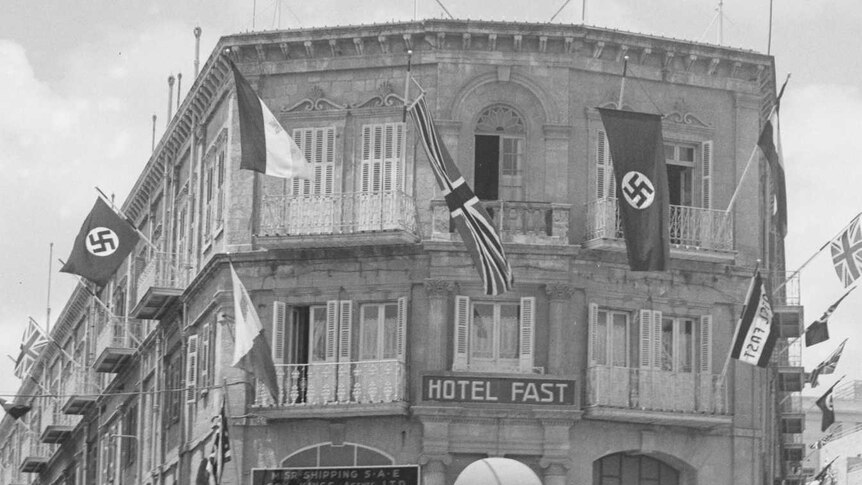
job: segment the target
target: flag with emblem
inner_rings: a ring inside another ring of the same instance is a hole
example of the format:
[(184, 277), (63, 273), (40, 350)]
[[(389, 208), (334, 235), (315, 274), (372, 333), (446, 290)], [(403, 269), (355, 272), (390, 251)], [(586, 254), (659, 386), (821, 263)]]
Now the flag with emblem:
[(781, 237), (786, 236), (787, 228), (786, 187), (780, 136), (779, 111), (780, 101), (787, 83), (787, 79), (781, 88), (769, 117), (766, 121), (758, 139), (758, 145), (766, 158), (772, 176), (773, 194), (773, 205), (772, 209), (776, 230)]
[(239, 278), (232, 264), (230, 266), (233, 288), (234, 313), (235, 325), (235, 346), (232, 366), (250, 373), (265, 385), (273, 398), (277, 403), (278, 385), (276, 371), (271, 355), (270, 346), (266, 338), (263, 327), (255, 309), (254, 305), (246, 289)]
[(810, 374), (808, 380), (812, 388), (817, 387), (818, 383), (818, 379), (820, 375), (825, 375), (832, 374), (835, 370), (842, 353), (847, 340), (846, 338), (825, 360), (816, 366), (814, 370)]
[(284, 129), (281, 124), (233, 63), (228, 61), (232, 70), (236, 87), (241, 149), (240, 168), (284, 178), (299, 177), (314, 179), (312, 167), (294, 140)]
[(430, 112), (426, 104), (423, 92), (409, 110), (438, 183), (443, 192), (450, 215), (482, 279), (485, 295), (499, 295), (511, 289), (514, 280), (511, 268), (504, 251), (502, 241), (489, 215), (478, 198), (464, 179), (438, 135)]
[(84, 222), (76, 238), (70, 255), (60, 271), (79, 275), (99, 286), (104, 286), (118, 269), (128, 255), (134, 248), (139, 239), (138, 233), (130, 223), (120, 216), (101, 198), (97, 198), (93, 208)]
[(816, 404), (822, 413), (821, 426), (821, 431), (824, 432), (835, 422), (835, 418), (833, 396), (833, 390), (841, 379), (839, 379), (819, 398), (817, 399)]
[(829, 339), (828, 320), (841, 302), (855, 287), (851, 288), (826, 310), (823, 315), (806, 328), (805, 333), (805, 344), (807, 348), (811, 346)]
[(860, 215), (857, 215), (851, 222), (847, 228), (836, 238), (831, 241), (830, 246), (833, 264), (837, 274), (842, 283), (847, 287), (857, 280), (862, 272), (862, 238), (862, 234), (859, 223)]
[(731, 349), (731, 357), (746, 363), (760, 367), (767, 367), (779, 332), (773, 328), (772, 321), (773, 314), (764, 283), (759, 271), (756, 271), (751, 281)]
[(48, 336), (34, 320), (29, 319), (22, 338), (19, 355), (16, 361), (14, 372), (15, 376), (22, 380), (26, 376), (32, 366), (37, 360), (44, 349), (49, 343)]
[(231, 450), (225, 400), (226, 396), (223, 395), (219, 415), (213, 417), (213, 422), (212, 427), (213, 431), (210, 452), (207, 462), (208, 485), (220, 485), (222, 480), (224, 465), (231, 460)]
[(618, 201), (630, 269), (634, 271), (665, 271), (669, 260), (669, 196), (661, 120), (661, 115), (598, 108), (607, 135), (614, 171)]
[(31, 410), (31, 406), (25, 404), (21, 404), (11, 403), (0, 397), (0, 405), (9, 416), (16, 420), (24, 415)]

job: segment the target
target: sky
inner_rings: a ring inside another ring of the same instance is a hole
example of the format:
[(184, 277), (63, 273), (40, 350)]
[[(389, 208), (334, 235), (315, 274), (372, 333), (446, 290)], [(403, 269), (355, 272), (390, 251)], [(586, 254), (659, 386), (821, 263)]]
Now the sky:
[[(76, 282), (75, 276), (58, 272), (58, 258), (66, 259), (81, 223), (97, 197), (96, 185), (122, 202), (150, 155), (154, 114), (157, 138), (164, 133), (168, 99), (167, 76), (183, 73), (182, 94), (193, 84), (194, 27), (201, 26), (201, 63), (208, 57), (220, 36), (255, 30), (316, 27), (446, 17), (437, 0), (317, 0), (313, 2), (270, 0), (149, 0), (145, 2), (106, 0), (68, 0), (60, 2), (4, 0), (0, 22), (0, 242), (0, 354), (0, 396), (12, 396), (20, 385), (7, 354), (16, 358), (27, 318), (31, 316), (44, 326), (49, 306), (52, 320), (60, 313)], [(779, 82), (793, 74), (782, 104), (782, 134), (788, 193), (789, 229), (786, 241), (789, 271), (799, 267), (842, 230), (862, 208), (862, 165), (857, 161), (862, 109), (862, 48), (856, 35), (862, 20), (862, 3), (852, 0), (835, 0), (827, 3), (808, 0), (777, 0), (774, 4), (771, 53), (775, 56)], [(555, 22), (582, 23), (595, 26), (703, 42), (766, 52), (769, 44), (769, 0), (724, 0), (720, 23), (717, 0), (571, 0), (556, 17)], [(862, 291), (852, 293), (830, 319), (831, 340), (805, 350), (802, 358), (808, 370), (825, 358), (844, 337), (849, 339), (835, 376), (821, 379), (827, 386), (839, 375), (862, 380), (862, 367), (853, 357), (862, 354)], [(548, 22), (566, 0), (473, 0), (469, 2), (441, 1), (455, 18)], [(802, 300), (807, 325), (845, 291), (833, 271), (827, 249), (800, 271)]]

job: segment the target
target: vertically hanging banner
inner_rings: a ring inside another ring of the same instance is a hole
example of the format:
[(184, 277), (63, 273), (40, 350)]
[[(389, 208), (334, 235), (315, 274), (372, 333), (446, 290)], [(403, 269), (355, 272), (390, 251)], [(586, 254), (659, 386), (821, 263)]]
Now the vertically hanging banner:
[(665, 271), (669, 260), (669, 195), (660, 115), (610, 109), (598, 108), (606, 131), (620, 200), (619, 204), (630, 269), (634, 271)]

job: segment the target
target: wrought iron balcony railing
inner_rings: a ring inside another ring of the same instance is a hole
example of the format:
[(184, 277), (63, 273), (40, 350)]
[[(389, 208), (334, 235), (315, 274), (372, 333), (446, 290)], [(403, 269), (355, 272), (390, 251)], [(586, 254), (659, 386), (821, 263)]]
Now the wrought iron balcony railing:
[(388, 360), (330, 363), (276, 365), (279, 384), (278, 402), (273, 402), (271, 397), (262, 384), (258, 382), (255, 402), (255, 406), (309, 407), (330, 405), (392, 403), (404, 400), (405, 384), (405, 363), (400, 360)]
[(77, 365), (62, 383), (62, 390), (61, 395), (65, 396), (65, 402), (63, 405), (63, 412), (67, 414), (83, 414), (84, 410), (90, 405), (96, 402), (101, 392), (97, 376), (92, 368), (79, 367)]
[[(482, 201), (499, 232), (504, 242), (527, 244), (564, 245), (569, 244), (569, 222), (571, 205), (545, 202), (505, 201)], [(435, 200), (431, 202), (432, 212), (432, 239), (452, 240), (457, 235), (447, 206), (444, 200)]]
[(727, 400), (726, 384), (722, 382), (719, 375), (700, 373), (670, 372), (661, 370), (606, 366), (591, 366), (588, 371), (588, 406), (603, 406), (643, 410), (724, 415), (729, 414)]
[[(733, 214), (720, 210), (674, 205), (670, 205), (669, 232), (671, 247), (691, 251), (707, 251), (728, 252), (733, 250)], [(587, 207), (587, 241), (604, 239), (619, 240), (623, 239), (623, 230), (616, 198), (605, 198), (591, 201)]]
[(134, 353), (138, 348), (143, 340), (155, 326), (156, 322), (116, 316), (102, 316), (103, 320), (98, 322), (101, 329), (97, 336), (95, 350), (96, 360), (93, 367), (97, 372), (116, 372)]
[(266, 195), (262, 199), (262, 212), (260, 236), (272, 237), (349, 234), (369, 232), (400, 231), (415, 233), (416, 228), (415, 205), (412, 197), (400, 190), (346, 193), (313, 196)]

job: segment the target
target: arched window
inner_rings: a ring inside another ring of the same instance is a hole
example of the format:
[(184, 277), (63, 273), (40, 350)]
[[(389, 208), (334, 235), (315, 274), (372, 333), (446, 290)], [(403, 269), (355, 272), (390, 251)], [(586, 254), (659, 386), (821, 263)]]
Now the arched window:
[(352, 443), (345, 443), (337, 446), (330, 443), (323, 443), (302, 449), (285, 458), (282, 462), (282, 467), (293, 468), (305, 468), (347, 466), (379, 466), (395, 464), (393, 458), (376, 449)]
[(524, 168), (525, 123), (521, 115), (509, 106), (498, 104), (486, 108), (479, 116), (475, 128), (474, 182), (476, 195), (482, 200), (523, 200), (522, 176)]
[(606, 456), (594, 462), (593, 485), (679, 485), (679, 472), (667, 464), (654, 458), (643, 455), (631, 455), (624, 453), (618, 453)]

